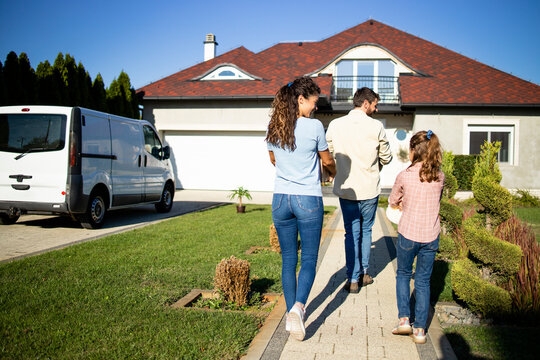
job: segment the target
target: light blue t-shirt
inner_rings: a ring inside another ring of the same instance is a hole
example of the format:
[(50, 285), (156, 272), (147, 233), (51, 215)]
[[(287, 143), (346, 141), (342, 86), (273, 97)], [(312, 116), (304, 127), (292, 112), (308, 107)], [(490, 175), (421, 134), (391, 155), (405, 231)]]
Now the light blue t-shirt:
[(276, 160), (275, 166), (276, 170), (276, 175), (274, 193), (299, 195), (322, 196), (320, 177), (320, 166), (318, 152), (329, 149), (325, 137), (324, 127), (321, 122), (316, 119), (302, 117), (297, 120), (295, 132), (296, 149), (292, 151), (267, 143), (268, 150), (273, 152)]

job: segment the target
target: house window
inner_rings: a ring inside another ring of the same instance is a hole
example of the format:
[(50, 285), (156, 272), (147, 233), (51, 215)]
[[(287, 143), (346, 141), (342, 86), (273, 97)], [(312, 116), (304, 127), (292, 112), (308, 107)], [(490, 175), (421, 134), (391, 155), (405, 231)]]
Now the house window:
[(505, 163), (511, 165), (514, 163), (514, 126), (490, 126), (468, 125), (469, 142), (468, 140), (469, 148), (469, 154), (480, 154), (481, 148), (485, 141), (493, 142), (497, 141), (501, 141), (501, 147), (498, 156), (498, 161), (501, 163)]
[(335, 92), (336, 90), (337, 100), (351, 100), (356, 90), (363, 87), (367, 87), (372, 89), (379, 94), (381, 98), (381, 102), (385, 102), (396, 97), (398, 93), (396, 77), (396, 64), (391, 60), (342, 60), (336, 64), (336, 73), (334, 76), (336, 79)]

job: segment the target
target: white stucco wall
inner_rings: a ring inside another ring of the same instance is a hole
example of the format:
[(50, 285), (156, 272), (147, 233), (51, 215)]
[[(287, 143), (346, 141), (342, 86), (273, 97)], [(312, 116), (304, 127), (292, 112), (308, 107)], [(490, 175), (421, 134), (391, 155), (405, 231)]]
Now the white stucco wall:
[(145, 102), (143, 114), (144, 119), (153, 121), (158, 131), (171, 130), (188, 130), (192, 131), (201, 130), (226, 131), (265, 131), (268, 123), (271, 105), (271, 101), (218, 101), (206, 100), (206, 101), (158, 102), (160, 103), (149, 102)]
[(477, 111), (439, 111), (434, 110), (430, 112), (417, 112), (414, 121), (413, 132), (430, 129), (438, 135), (445, 151), (452, 151), (454, 155), (468, 153), (465, 134), (468, 124), (513, 125), (515, 130), (514, 143), (514, 165), (503, 164), (499, 166), (503, 176), (501, 184), (510, 189), (529, 189), (536, 190), (540, 189), (540, 145), (539, 141), (540, 127), (540, 116), (522, 111), (520, 114), (515, 111), (503, 110), (497, 112)]

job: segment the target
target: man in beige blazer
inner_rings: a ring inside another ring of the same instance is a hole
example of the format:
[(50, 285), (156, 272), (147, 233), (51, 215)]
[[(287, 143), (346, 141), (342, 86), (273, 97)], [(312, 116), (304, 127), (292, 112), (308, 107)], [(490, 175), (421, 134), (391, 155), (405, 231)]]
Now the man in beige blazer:
[(392, 159), (391, 149), (382, 123), (370, 117), (377, 109), (379, 95), (369, 88), (364, 87), (356, 91), (353, 98), (354, 109), (350, 111), (348, 115), (333, 120), (329, 125), (326, 135), (329, 148), (336, 161), (337, 173), (334, 180), (334, 194), (339, 197), (345, 228), (345, 248), (347, 276), (346, 290), (352, 293), (359, 293), (359, 287), (373, 283), (372, 277), (368, 274), (368, 270), (372, 238), (371, 234), (381, 189), (379, 173), (383, 166), (389, 163)]

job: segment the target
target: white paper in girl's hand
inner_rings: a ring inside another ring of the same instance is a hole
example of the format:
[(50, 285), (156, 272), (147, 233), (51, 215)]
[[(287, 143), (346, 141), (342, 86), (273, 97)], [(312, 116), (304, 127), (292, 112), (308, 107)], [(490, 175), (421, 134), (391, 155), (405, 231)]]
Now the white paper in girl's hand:
[(402, 213), (402, 211), (398, 208), (393, 208), (390, 206), (388, 206), (386, 211), (386, 215), (387, 217), (391, 222), (395, 224), (399, 224), (399, 221), (401, 217)]

